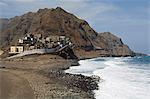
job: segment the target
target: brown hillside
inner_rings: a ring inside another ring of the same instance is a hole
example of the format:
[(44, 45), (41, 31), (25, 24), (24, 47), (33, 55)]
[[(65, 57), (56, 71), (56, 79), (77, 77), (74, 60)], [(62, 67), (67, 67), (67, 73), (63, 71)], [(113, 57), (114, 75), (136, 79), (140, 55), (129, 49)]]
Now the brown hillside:
[(35, 34), (42, 34), (44, 37), (52, 35), (64, 35), (71, 38), (71, 41), (76, 45), (75, 50), (76, 53), (81, 55), (95, 50), (99, 49), (100, 54), (108, 54), (117, 56), (121, 56), (132, 55), (132, 51), (129, 48), (129, 47), (123, 44), (120, 38), (117, 37), (110, 33), (101, 33), (99, 34), (92, 29), (86, 21), (78, 18), (72, 14), (69, 13), (59, 7), (55, 8), (57, 9), (46, 9), (48, 8), (43, 9), (39, 9), (36, 13), (30, 12), (21, 16), (18, 16), (10, 19), (6, 22), (5, 26), (2, 24), (4, 28), (0, 28), (1, 30), (0, 35), (0, 42), (1, 42), (0, 46), (2, 50), (8, 51), (9, 46), (17, 43), (18, 39), (23, 36), (30, 33)]

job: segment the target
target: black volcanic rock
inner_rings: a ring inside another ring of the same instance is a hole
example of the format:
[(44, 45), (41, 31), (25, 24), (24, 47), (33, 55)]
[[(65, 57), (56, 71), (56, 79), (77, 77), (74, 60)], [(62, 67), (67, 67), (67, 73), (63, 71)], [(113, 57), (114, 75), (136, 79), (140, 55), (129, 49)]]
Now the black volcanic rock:
[(39, 9), (36, 13), (30, 12), (25, 14), (21, 16), (19, 16), (9, 19), (9, 21), (3, 22), (2, 27), (4, 27), (0, 32), (0, 43), (1, 41), (0, 48), (7, 51), (8, 51), (9, 46), (12, 45), (17, 44), (19, 38), (25, 36), (25, 35), (30, 33), (35, 34), (42, 34), (44, 37), (52, 35), (64, 35), (71, 38), (71, 41), (76, 45), (75, 50), (77, 49), (81, 49), (87, 51), (94, 51), (95, 47), (112, 50), (113, 51), (108, 51), (108, 54), (123, 56), (130, 55), (132, 54), (132, 51), (127, 47), (129, 46), (124, 45), (120, 38), (117, 37), (109, 33), (102, 33), (100, 34), (93, 30), (86, 21), (78, 18), (72, 14), (69, 13), (59, 7), (55, 8), (57, 9), (46, 9), (48, 8), (43, 9)]

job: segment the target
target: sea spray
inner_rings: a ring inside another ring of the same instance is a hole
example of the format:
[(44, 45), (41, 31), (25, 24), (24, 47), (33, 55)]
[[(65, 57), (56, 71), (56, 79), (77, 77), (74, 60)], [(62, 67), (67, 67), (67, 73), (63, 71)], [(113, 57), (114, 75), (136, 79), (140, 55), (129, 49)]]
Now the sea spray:
[(96, 99), (150, 99), (150, 93), (149, 95), (150, 89), (150, 57), (121, 57), (119, 58), (99, 58), (84, 60), (79, 61), (80, 65), (81, 66), (71, 67), (70, 69), (66, 70), (67, 73), (78, 74), (82, 74), (86, 76), (89, 76), (96, 75), (102, 78), (103, 80), (98, 84), (99, 86), (99, 90), (94, 90)]

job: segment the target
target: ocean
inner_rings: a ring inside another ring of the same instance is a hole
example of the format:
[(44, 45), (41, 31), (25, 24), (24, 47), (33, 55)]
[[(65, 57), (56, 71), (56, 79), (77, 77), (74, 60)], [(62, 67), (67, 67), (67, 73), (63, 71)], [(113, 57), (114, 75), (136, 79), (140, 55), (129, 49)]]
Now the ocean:
[(80, 65), (81, 66), (75, 66), (65, 71), (65, 72), (73, 74), (82, 74), (86, 76), (90, 76), (95, 75), (99, 76), (101, 79), (102, 80), (98, 83), (99, 87), (99, 90), (94, 90), (95, 96), (96, 99), (150, 99), (150, 56), (146, 56), (142, 57), (107, 57), (103, 58), (103, 57), (91, 59), (83, 60), (79, 61)]

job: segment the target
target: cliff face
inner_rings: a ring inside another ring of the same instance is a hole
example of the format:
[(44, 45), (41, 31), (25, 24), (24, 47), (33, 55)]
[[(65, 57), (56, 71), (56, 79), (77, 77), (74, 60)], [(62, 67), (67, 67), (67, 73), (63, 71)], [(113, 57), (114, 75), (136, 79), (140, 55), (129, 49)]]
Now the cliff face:
[(52, 35), (64, 35), (71, 38), (71, 41), (76, 45), (75, 50), (78, 54), (78, 50), (80, 50), (88, 52), (94, 51), (96, 48), (100, 48), (108, 51), (103, 51), (105, 52), (103, 53), (122, 56), (131, 55), (132, 53), (128, 46), (123, 44), (120, 38), (117, 37), (110, 33), (100, 33), (100, 34), (94, 31), (85, 20), (82, 20), (71, 14), (59, 7), (55, 8), (57, 9), (46, 9), (48, 8), (43, 9), (39, 9), (36, 13), (30, 12), (21, 16), (19, 16), (12, 18), (8, 20), (8, 19), (3, 22), (0, 20), (1, 22), (0, 35), (0, 47), (4, 50), (8, 50), (8, 47), (13, 44), (16, 44), (19, 38), (24, 36), (25, 35), (30, 33), (35, 34), (42, 34), (44, 37)]
[(118, 37), (114, 35), (109, 32), (103, 32), (105, 33), (100, 33), (99, 35), (102, 39), (103, 37), (104, 42), (103, 40), (104, 44), (108, 45), (106, 47), (107, 49), (111, 49), (111, 51), (112, 55), (117, 56), (126, 56), (134, 54), (133, 53), (129, 47), (122, 42), (121, 38), (118, 38)]

